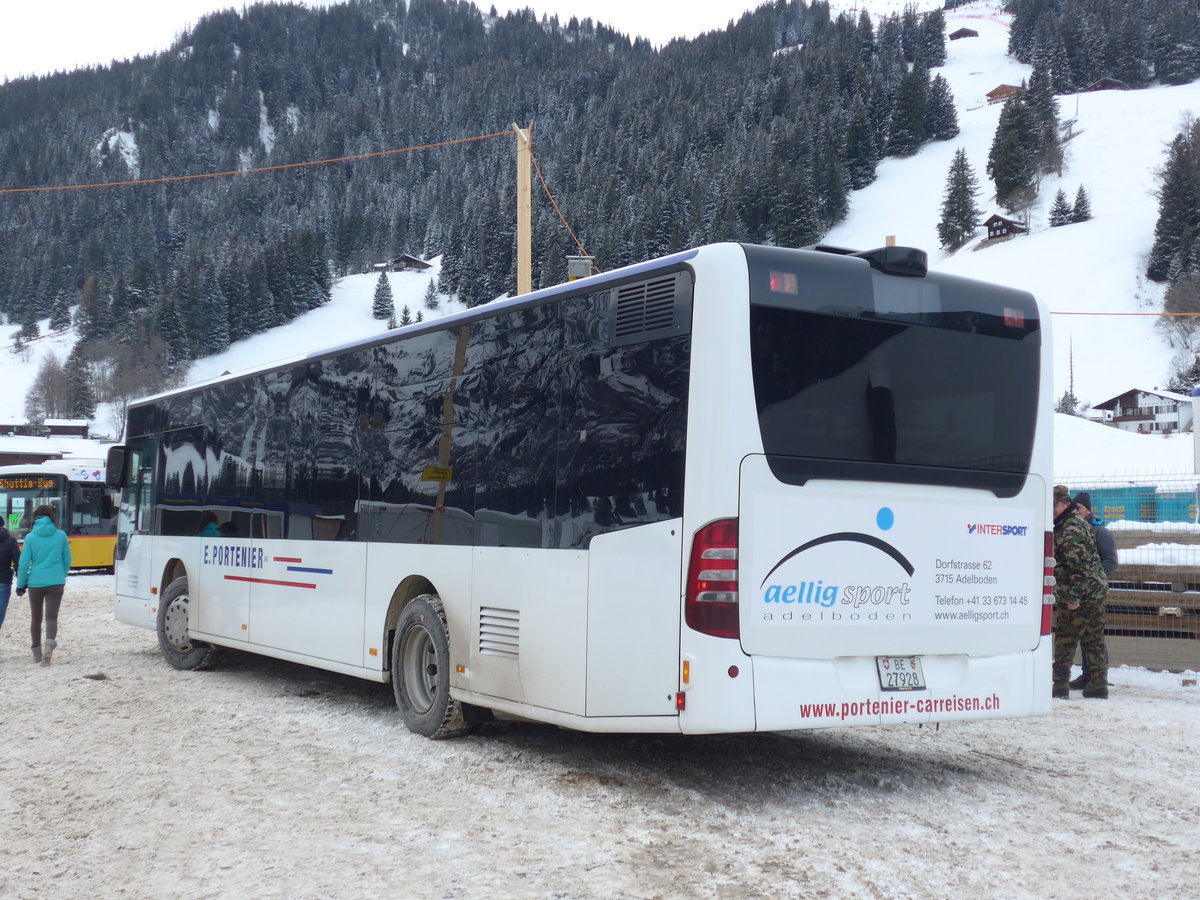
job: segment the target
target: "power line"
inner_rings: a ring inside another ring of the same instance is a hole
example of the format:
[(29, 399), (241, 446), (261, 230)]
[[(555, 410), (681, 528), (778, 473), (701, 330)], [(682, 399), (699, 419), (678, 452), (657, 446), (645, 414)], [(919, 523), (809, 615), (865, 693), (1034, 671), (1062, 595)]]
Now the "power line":
[[(0, 189), (0, 195), (8, 195), (59, 192), (182, 182), (242, 175), (251, 175), (384, 157), (412, 152), (487, 140), (509, 136), (510, 132), (504, 131), (465, 138), (453, 139), (408, 147), (326, 159), (209, 173), (202, 173), (99, 183)], [(546, 195), (574, 243), (583, 255), (590, 256), (565, 218), (546, 181), (531, 150), (531, 160)], [(593, 261), (592, 266), (597, 273), (602, 271)]]
[(39, 193), (168, 183), (244, 175), (248, 175), (377, 158), (509, 136), (509, 132), (498, 132), (485, 135), (442, 141), (421, 145), (334, 158), (210, 173), (203, 173), (103, 183), (0, 189), (0, 194), (18, 194)]
[(530, 151), (530, 157), (541, 184), (556, 213), (572, 239), (582, 254), (592, 260), (591, 265), (596, 273), (603, 272), (595, 263), (591, 256), (582, 245), (574, 231), (566, 220), (552, 194), (537, 162), (536, 156)]
[(1200, 312), (1100, 312), (1078, 311), (1051, 311), (1051, 315), (1092, 316), (1100, 317), (1105, 316), (1123, 317), (1134, 316), (1175, 317), (1195, 317), (1200, 316)]

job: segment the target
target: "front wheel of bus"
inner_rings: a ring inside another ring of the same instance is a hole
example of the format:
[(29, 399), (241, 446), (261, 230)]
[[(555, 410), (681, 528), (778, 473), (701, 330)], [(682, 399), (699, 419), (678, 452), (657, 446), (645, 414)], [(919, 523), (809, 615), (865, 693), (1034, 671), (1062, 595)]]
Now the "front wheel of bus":
[(435, 739), (460, 736), (470, 731), (472, 727), (464, 721), (462, 705), (450, 697), (450, 659), (447, 620), (441, 600), (436, 595), (426, 594), (414, 598), (401, 613), (392, 650), (392, 680), (396, 700), (404, 724), (412, 732)]
[(188, 577), (180, 577), (173, 580), (162, 595), (157, 615), (157, 635), (160, 648), (167, 662), (176, 669), (185, 670), (203, 669), (212, 666), (218, 657), (218, 650), (210, 645), (190, 638), (188, 632), (189, 602)]

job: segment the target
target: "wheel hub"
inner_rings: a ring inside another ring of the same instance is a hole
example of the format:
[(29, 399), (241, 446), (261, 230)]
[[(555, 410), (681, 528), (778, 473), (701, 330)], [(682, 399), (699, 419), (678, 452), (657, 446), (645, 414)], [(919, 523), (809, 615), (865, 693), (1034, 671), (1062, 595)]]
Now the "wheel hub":
[(167, 608), (164, 619), (164, 633), (167, 640), (174, 649), (182, 653), (187, 653), (191, 651), (192, 647), (188, 633), (188, 602), (185, 595), (174, 599)]

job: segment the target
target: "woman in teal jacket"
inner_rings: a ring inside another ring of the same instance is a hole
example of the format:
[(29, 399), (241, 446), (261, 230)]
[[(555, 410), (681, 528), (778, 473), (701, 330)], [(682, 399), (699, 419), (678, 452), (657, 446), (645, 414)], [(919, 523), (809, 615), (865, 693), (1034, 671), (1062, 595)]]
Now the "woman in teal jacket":
[[(57, 527), (52, 508), (44, 504), (33, 511), (33, 527), (25, 537), (18, 567), (16, 592), (19, 597), (29, 588), (31, 611), (32, 652), (34, 662), (49, 665), (56, 645), (58, 615), (71, 562), (70, 546), (66, 534)], [(45, 641), (41, 637), (43, 612), (45, 616)]]

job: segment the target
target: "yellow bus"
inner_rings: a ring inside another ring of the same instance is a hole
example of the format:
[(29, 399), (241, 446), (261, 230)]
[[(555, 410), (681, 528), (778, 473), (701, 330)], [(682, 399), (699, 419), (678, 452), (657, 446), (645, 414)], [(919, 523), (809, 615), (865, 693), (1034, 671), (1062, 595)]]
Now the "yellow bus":
[(117, 492), (106, 486), (104, 460), (78, 459), (48, 461), (39, 464), (0, 466), (0, 509), (5, 527), (21, 543), (32, 526), (31, 513), (44, 503), (53, 509), (59, 527), (68, 535), (72, 556), (72, 569), (112, 568), (116, 538)]

